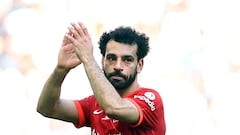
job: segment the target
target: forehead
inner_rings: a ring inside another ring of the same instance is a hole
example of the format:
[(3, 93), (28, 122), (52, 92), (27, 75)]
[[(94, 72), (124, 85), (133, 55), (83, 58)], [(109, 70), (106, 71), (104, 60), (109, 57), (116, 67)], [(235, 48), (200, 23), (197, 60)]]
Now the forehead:
[(109, 53), (121, 56), (127, 55), (131, 55), (135, 57), (137, 57), (137, 53), (136, 55), (137, 49), (137, 45), (130, 45), (122, 43), (120, 43), (112, 40), (108, 42), (107, 45), (106, 50), (106, 54), (111, 54)]

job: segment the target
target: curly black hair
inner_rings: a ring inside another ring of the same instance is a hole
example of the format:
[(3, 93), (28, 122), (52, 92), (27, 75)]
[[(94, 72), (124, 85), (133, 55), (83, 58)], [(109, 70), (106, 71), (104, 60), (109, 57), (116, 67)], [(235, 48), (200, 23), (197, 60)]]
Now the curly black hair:
[(113, 40), (117, 42), (126, 44), (131, 45), (137, 45), (137, 52), (136, 52), (138, 59), (139, 60), (147, 55), (149, 51), (149, 38), (146, 34), (138, 32), (133, 28), (128, 26), (127, 27), (121, 26), (109, 32), (104, 32), (100, 38), (99, 43), (98, 41), (100, 51), (103, 56), (105, 56), (106, 51), (106, 47), (107, 43), (111, 40)]

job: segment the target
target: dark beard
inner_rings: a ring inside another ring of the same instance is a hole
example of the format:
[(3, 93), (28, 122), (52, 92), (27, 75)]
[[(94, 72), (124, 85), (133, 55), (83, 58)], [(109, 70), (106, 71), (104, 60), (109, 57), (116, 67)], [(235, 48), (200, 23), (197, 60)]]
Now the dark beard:
[[(137, 72), (135, 69), (134, 73), (129, 76), (129, 77), (123, 74), (119, 71), (117, 71), (110, 73), (106, 73), (104, 70), (104, 73), (106, 77), (114, 87), (117, 91), (123, 90), (127, 88), (133, 83), (136, 78), (137, 74)], [(118, 80), (110, 78), (113, 76), (118, 76), (123, 78), (123, 80)]]

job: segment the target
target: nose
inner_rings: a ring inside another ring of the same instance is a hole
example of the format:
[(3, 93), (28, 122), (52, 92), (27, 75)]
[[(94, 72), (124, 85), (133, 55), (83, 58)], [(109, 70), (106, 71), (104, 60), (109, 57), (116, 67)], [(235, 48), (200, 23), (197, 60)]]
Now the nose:
[(121, 60), (117, 60), (114, 66), (114, 70), (119, 71), (123, 71), (123, 65), (121, 64), (123, 64)]

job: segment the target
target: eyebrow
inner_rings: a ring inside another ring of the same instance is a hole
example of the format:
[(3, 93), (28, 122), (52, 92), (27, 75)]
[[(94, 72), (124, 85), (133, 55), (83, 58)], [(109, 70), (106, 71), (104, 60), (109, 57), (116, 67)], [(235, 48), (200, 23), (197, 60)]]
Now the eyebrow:
[(131, 55), (125, 55), (122, 57), (129, 58), (133, 58), (133, 59), (135, 58)]
[[(105, 56), (117, 56), (117, 55), (113, 53), (109, 53)], [(120, 57), (130, 57), (134, 58), (133, 55), (124, 55), (122, 56)]]

